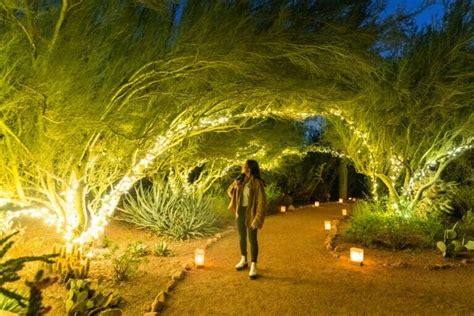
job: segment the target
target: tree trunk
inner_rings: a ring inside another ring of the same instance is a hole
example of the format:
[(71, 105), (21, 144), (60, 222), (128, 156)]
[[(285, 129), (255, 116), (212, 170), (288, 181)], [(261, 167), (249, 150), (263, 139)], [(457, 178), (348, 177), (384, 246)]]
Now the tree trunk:
[(348, 174), (347, 161), (343, 159), (341, 159), (339, 165), (338, 171), (339, 175), (339, 198), (346, 199), (347, 199), (348, 195)]

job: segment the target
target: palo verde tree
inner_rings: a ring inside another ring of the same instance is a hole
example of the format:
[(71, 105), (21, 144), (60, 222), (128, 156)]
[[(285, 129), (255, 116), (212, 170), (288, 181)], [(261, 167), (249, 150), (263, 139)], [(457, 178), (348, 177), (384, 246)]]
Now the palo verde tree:
[(136, 1), (117, 0), (102, 2), (88, 0), (73, 2), (64, 0), (53, 4), (48, 1), (3, 1), (0, 5), (0, 135), (0, 195), (12, 204), (29, 209), (14, 214), (31, 213), (45, 217), (62, 232), (69, 243), (85, 243), (101, 233), (120, 199), (136, 181), (160, 167), (164, 157), (170, 158), (166, 164), (180, 164), (178, 152), (192, 148), (192, 140), (211, 132), (226, 132), (244, 128), (249, 121), (272, 119), (300, 120), (327, 110), (335, 104), (354, 105), (361, 92), (361, 83), (375, 71), (368, 49), (374, 38), (372, 24), (376, 18), (368, 1), (341, 1), (336, 5), (325, 3), (306, 5), (294, 1), (258, 2), (253, 6), (247, 1), (188, 1), (178, 24), (177, 6), (165, 1)]
[(333, 144), (343, 149), (352, 160), (357, 170), (379, 181), (386, 188), (393, 206), (399, 210), (406, 210), (410, 214), (416, 211), (426, 192), (440, 183), (440, 177), (446, 166), (463, 152), (472, 148), (474, 137), (472, 129), (474, 122), (474, 115), (472, 111), (473, 89), (472, 75), (473, 69), (473, 5), (468, 1), (459, 0), (447, 7), (442, 25), (427, 28), (412, 36), (409, 44), (405, 45), (401, 55), (387, 59), (381, 67), (379, 78), (367, 87), (367, 93), (360, 101), (357, 108), (341, 109), (330, 122), (328, 138), (333, 140)]

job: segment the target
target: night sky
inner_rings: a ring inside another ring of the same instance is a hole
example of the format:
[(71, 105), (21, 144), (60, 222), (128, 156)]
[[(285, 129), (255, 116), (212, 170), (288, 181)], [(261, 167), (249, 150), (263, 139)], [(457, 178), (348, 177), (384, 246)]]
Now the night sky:
[[(441, 0), (436, 0), (434, 4), (430, 6), (418, 15), (416, 17), (416, 21), (418, 26), (423, 27), (433, 23), (433, 21), (439, 21), (442, 17), (443, 7), (442, 9)], [(427, 0), (387, 0), (387, 6), (385, 10), (386, 14), (390, 14), (396, 11), (400, 7), (407, 9), (411, 12), (420, 5)], [(180, 23), (179, 22), (185, 6), (187, 0), (181, 0), (178, 7), (176, 17), (176, 22)]]
[[(418, 26), (422, 27), (433, 23), (433, 21), (439, 21), (442, 17), (442, 10), (443, 12), (442, 6), (439, 0), (434, 4), (432, 5), (425, 10), (416, 17), (416, 21)], [(410, 11), (414, 9), (424, 2), (423, 0), (388, 0), (387, 4), (386, 13), (392, 13), (400, 6), (404, 7)]]

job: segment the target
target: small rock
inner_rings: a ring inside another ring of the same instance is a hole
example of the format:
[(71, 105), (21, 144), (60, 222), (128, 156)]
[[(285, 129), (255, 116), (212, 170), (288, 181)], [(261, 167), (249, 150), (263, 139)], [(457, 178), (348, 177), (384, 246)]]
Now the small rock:
[(188, 262), (189, 263), (185, 263), (183, 266), (184, 269), (189, 271), (190, 270), (192, 269), (192, 265)]
[(156, 296), (154, 302), (152, 303), (151, 312), (160, 312), (163, 308), (165, 303), (166, 297), (166, 293), (163, 291)]
[(470, 262), (466, 259), (464, 259), (460, 262), (464, 265), (466, 265)]
[(222, 238), (222, 233), (216, 233), (215, 236), (217, 238)]
[(172, 276), (173, 281), (174, 280), (182, 280), (184, 278), (185, 274), (185, 270), (181, 270), (177, 272)]
[(428, 267), (428, 269), (433, 270), (443, 270), (448, 269), (453, 267), (453, 265), (451, 264), (434, 264), (436, 265), (432, 265)]
[(391, 265), (394, 267), (399, 268), (406, 268), (410, 267), (410, 264), (406, 262), (400, 261)]
[(167, 284), (165, 292), (169, 294), (173, 289), (175, 287), (175, 283), (177, 283), (173, 280), (170, 280)]
[(345, 247), (341, 245), (339, 245), (335, 247), (334, 251), (339, 252), (341, 252), (345, 250)]
[(332, 241), (328, 242), (326, 245), (326, 249), (329, 250), (333, 250), (334, 249)]

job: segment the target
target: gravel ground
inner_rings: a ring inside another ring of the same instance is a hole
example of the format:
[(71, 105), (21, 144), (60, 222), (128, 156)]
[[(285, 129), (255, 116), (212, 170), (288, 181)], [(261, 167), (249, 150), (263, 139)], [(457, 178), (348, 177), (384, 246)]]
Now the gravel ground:
[[(426, 267), (448, 262), (434, 251), (399, 252), (365, 249), (365, 265), (361, 267), (348, 261), (348, 245), (340, 245), (341, 252), (336, 256), (324, 248), (325, 231), (323, 223), (325, 219), (335, 219), (340, 217), (341, 204), (329, 203), (317, 208), (310, 207), (298, 209), (294, 212), (268, 217), (259, 235), (260, 248), (259, 267), (260, 279), (248, 280), (247, 271), (236, 272), (234, 266), (239, 258), (238, 237), (236, 232), (224, 237), (207, 251), (205, 268), (190, 271), (184, 280), (179, 283), (166, 304), (164, 315), (327, 315), (331, 314), (352, 315), (474, 315), (474, 263), (446, 269), (432, 270)], [(348, 204), (343, 206), (350, 209)]]

